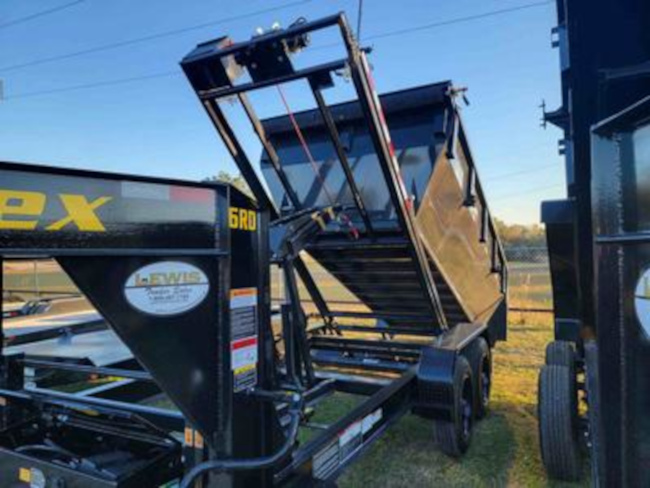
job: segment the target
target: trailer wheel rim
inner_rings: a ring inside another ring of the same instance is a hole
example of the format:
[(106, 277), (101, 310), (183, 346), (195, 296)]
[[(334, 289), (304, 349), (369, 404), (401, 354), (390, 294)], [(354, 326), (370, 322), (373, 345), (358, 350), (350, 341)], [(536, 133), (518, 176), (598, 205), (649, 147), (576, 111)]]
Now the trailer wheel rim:
[(481, 392), (482, 398), (481, 398), (483, 406), (488, 406), (491, 388), (491, 382), (490, 367), (489, 362), (486, 357), (483, 363), (481, 373), (482, 385)]
[(463, 399), (462, 404), (462, 412), (463, 430), (463, 434), (466, 438), (469, 437), (470, 432), (471, 428), (471, 406), (469, 402)]
[(462, 428), (462, 433), (465, 440), (469, 439), (471, 434), (473, 415), (473, 409), (471, 388), (472, 388), (470, 380), (466, 379), (463, 386), (463, 392), (460, 404)]

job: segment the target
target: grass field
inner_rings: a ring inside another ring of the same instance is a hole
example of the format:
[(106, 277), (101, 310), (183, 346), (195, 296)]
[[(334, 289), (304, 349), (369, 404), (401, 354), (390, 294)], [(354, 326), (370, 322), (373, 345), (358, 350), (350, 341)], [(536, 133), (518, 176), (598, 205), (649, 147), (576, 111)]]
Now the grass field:
[[(545, 345), (552, 339), (551, 315), (542, 313), (512, 313), (510, 317), (509, 337), (507, 342), (499, 344), (494, 353), (494, 374), (493, 393), (490, 414), (476, 428), (471, 448), (466, 456), (460, 461), (450, 459), (438, 452), (432, 441), (432, 428), (430, 422), (411, 415), (406, 416), (366, 453), (339, 481), (343, 488), (372, 487), (553, 487), (588, 486), (587, 480), (582, 484), (562, 484), (550, 482), (545, 475), (539, 454), (536, 413), (536, 386), (538, 370), (542, 363)], [(547, 271), (543, 266), (514, 263), (511, 267), (511, 304), (519, 307), (550, 308), (550, 285)], [(326, 422), (351, 408), (358, 399), (347, 395), (338, 395), (327, 400), (313, 421)], [(40, 269), (38, 280), (42, 284), (69, 291), (70, 282), (53, 268), (47, 266)], [(21, 288), (34, 281), (33, 271), (6, 268), (5, 282)], [(344, 300), (351, 298), (329, 281), (323, 271), (318, 271), (317, 280), (326, 284), (330, 298)], [(281, 294), (281, 288), (275, 279), (274, 295)]]
[(44, 296), (49, 296), (48, 292), (61, 293), (75, 293), (77, 290), (73, 283), (53, 261), (21, 261), (19, 262), (5, 262), (3, 265), (4, 289), (11, 291), (21, 291), (2, 298), (16, 299), (20, 298), (25, 300), (34, 298), (40, 294)]
[(588, 482), (577, 484), (552, 483), (546, 478), (539, 453), (536, 413), (536, 387), (538, 370), (543, 362), (544, 347), (553, 335), (549, 317), (541, 314), (512, 314), (508, 342), (499, 344), (494, 353), (494, 383), (490, 412), (487, 418), (477, 425), (470, 450), (461, 461), (452, 460), (437, 451), (432, 441), (432, 429), (429, 422), (414, 416), (406, 416), (382, 438), (341, 480), (341, 487), (431, 487), (435, 486), (454, 487), (553, 487), (588, 486)]
[[(21, 290), (16, 295), (22, 298), (33, 298), (39, 293), (48, 297), (48, 292), (63, 293), (73, 293), (77, 291), (73, 283), (54, 263), (46, 261), (34, 262), (4, 263), (4, 287), (9, 290)], [(516, 263), (509, 263), (510, 275), (510, 288), (509, 292), (510, 306), (516, 307), (551, 308), (551, 289), (550, 278), (547, 266), (543, 263)], [(331, 300), (354, 301), (355, 297), (337, 284), (325, 270), (310, 260), (310, 266), (315, 279), (319, 284), (326, 299)], [(282, 296), (282, 286), (279, 274), (275, 269), (272, 282), (273, 296), (278, 297)]]

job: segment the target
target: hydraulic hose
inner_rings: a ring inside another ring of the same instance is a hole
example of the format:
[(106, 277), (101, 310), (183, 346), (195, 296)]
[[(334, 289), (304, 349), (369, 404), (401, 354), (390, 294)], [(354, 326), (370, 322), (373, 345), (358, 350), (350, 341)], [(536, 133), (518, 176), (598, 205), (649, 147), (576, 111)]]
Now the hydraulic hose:
[(287, 437), (284, 443), (274, 454), (263, 457), (244, 459), (238, 459), (208, 460), (197, 465), (186, 474), (181, 481), (180, 488), (190, 488), (196, 479), (210, 472), (218, 472), (262, 469), (270, 467), (282, 461), (290, 452), (296, 441), (299, 429), (302, 412), (302, 398), (297, 394), (292, 394), (292, 405), (289, 411), (291, 419)]

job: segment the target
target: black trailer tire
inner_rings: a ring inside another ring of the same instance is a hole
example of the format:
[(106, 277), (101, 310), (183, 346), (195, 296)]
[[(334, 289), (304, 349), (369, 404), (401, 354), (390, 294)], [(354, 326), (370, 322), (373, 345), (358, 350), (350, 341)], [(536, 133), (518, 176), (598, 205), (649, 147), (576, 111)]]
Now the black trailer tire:
[(580, 479), (581, 471), (580, 448), (578, 426), (578, 416), (576, 378), (569, 367), (558, 365), (545, 365), (540, 372), (538, 387), (538, 410), (540, 443), (542, 458), (547, 472), (550, 478), (567, 481), (576, 481)]
[(434, 439), (440, 449), (449, 456), (458, 458), (466, 452), (469, 446), (474, 422), (474, 391), (471, 368), (466, 358), (458, 355), (455, 362), (453, 390), (454, 402), (451, 421), (434, 420)]
[(474, 395), (475, 415), (478, 420), (484, 418), (487, 414), (491, 390), (492, 374), (492, 361), (490, 348), (484, 337), (478, 337), (471, 343), (463, 353), (470, 365), (474, 382)]
[(545, 365), (552, 365), (565, 366), (575, 370), (575, 350), (572, 343), (565, 341), (553, 341), (548, 344), (546, 348), (545, 361)]

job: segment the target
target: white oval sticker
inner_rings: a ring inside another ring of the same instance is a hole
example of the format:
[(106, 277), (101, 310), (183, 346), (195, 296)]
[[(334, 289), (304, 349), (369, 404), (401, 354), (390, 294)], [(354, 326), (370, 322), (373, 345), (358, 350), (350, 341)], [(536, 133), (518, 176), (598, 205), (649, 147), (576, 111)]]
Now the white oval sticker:
[(650, 336), (650, 269), (647, 269), (638, 280), (635, 291), (635, 309), (637, 317), (647, 336)]
[(181, 314), (198, 306), (206, 297), (210, 287), (208, 278), (202, 270), (190, 264), (176, 261), (163, 261), (148, 265), (137, 270), (128, 279), (124, 288), (125, 297), (129, 304), (138, 310), (146, 314), (158, 316), (168, 316)]

